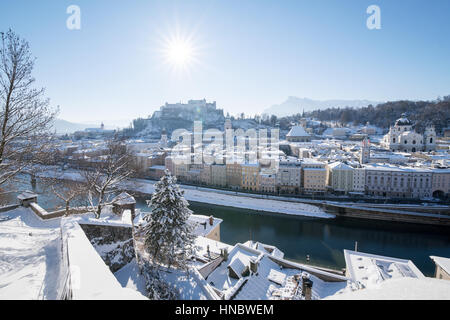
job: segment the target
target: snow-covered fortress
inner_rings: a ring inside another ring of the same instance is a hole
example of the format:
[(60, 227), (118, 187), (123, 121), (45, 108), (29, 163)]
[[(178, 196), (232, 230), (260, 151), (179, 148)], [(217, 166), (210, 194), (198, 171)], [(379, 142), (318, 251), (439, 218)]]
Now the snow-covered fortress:
[(435, 150), (436, 144), (435, 146), (436, 135), (434, 127), (430, 126), (426, 128), (424, 134), (417, 133), (413, 128), (413, 123), (407, 118), (405, 114), (402, 114), (402, 117), (396, 120), (394, 126), (391, 126), (389, 132), (383, 137), (382, 144), (384, 147), (392, 151), (414, 152)]

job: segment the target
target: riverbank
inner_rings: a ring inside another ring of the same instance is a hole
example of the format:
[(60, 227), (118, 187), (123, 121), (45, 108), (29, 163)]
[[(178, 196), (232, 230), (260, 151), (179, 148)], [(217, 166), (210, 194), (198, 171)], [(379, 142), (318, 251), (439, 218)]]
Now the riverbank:
[[(318, 218), (333, 218), (336, 216), (327, 212), (319, 206), (311, 204), (294, 201), (275, 200), (270, 198), (254, 197), (239, 193), (227, 192), (223, 192), (219, 193), (212, 189), (188, 187), (180, 184), (180, 188), (184, 193), (185, 200), (209, 204), (226, 206), (257, 211), (276, 213), (287, 215), (294, 215)], [(119, 188), (132, 193), (137, 193), (140, 195), (146, 195), (150, 196), (155, 190), (155, 181), (140, 179), (131, 179), (120, 184)], [(81, 181), (82, 177), (80, 173), (73, 170), (57, 171), (53, 168), (51, 170), (43, 171), (37, 175), (41, 177), (52, 177), (74, 181)]]
[[(333, 218), (337, 216), (343, 216), (351, 218), (390, 221), (446, 226), (450, 226), (450, 210), (446, 207), (435, 205), (428, 205), (424, 206), (416, 205), (396, 205), (376, 204), (360, 202), (355, 203), (305, 199), (271, 195), (253, 194), (235, 191), (214, 189), (181, 184), (180, 188), (184, 191), (185, 198), (189, 201), (208, 204), (239, 208), (263, 212), (319, 218)], [(148, 197), (154, 192), (156, 181), (134, 178), (120, 184), (120, 188), (136, 195)], [(51, 176), (74, 181), (81, 181), (82, 177), (79, 171), (73, 169), (62, 171), (58, 168), (52, 167), (38, 175), (47, 177)]]

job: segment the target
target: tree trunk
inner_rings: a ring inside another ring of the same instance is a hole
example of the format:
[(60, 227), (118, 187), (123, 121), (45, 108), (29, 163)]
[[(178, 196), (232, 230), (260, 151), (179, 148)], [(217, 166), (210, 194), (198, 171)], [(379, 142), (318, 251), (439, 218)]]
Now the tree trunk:
[(100, 218), (101, 213), (102, 209), (102, 205), (104, 197), (104, 191), (102, 190), (99, 197), (99, 201), (97, 206), (96, 215), (97, 219)]
[(133, 247), (134, 247), (136, 263), (138, 267), (140, 275), (141, 273), (142, 275), (142, 268), (140, 262), (137, 248), (136, 244), (135, 233), (135, 228), (134, 221), (135, 217), (134, 212), (131, 212), (131, 219), (132, 233)]

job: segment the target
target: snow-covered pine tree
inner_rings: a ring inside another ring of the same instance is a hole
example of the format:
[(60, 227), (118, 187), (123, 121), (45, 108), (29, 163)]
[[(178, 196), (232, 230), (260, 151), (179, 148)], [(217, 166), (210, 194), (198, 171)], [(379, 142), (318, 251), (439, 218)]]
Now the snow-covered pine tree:
[(165, 174), (155, 186), (155, 190), (148, 204), (153, 212), (144, 218), (145, 222), (142, 231), (145, 241), (145, 247), (155, 268), (162, 266), (170, 268), (172, 266), (182, 269), (187, 270), (189, 257), (194, 253), (194, 244), (195, 236), (193, 233), (193, 227), (187, 222), (192, 212), (188, 207), (189, 204), (183, 196), (184, 192), (180, 190), (175, 177), (171, 175), (170, 171), (165, 170)]

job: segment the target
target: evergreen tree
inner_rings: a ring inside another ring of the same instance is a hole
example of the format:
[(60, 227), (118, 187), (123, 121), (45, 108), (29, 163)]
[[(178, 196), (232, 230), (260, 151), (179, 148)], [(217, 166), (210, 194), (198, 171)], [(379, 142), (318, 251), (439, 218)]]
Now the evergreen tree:
[(195, 237), (192, 226), (188, 224), (188, 219), (193, 212), (188, 208), (188, 203), (183, 196), (183, 192), (176, 183), (176, 177), (172, 176), (168, 170), (165, 170), (165, 174), (155, 186), (155, 191), (148, 203), (153, 212), (145, 217), (145, 223), (142, 230), (145, 241), (145, 247), (155, 268), (162, 266), (170, 267), (174, 266), (181, 269), (187, 270), (187, 265), (189, 257), (194, 253), (194, 243)]

